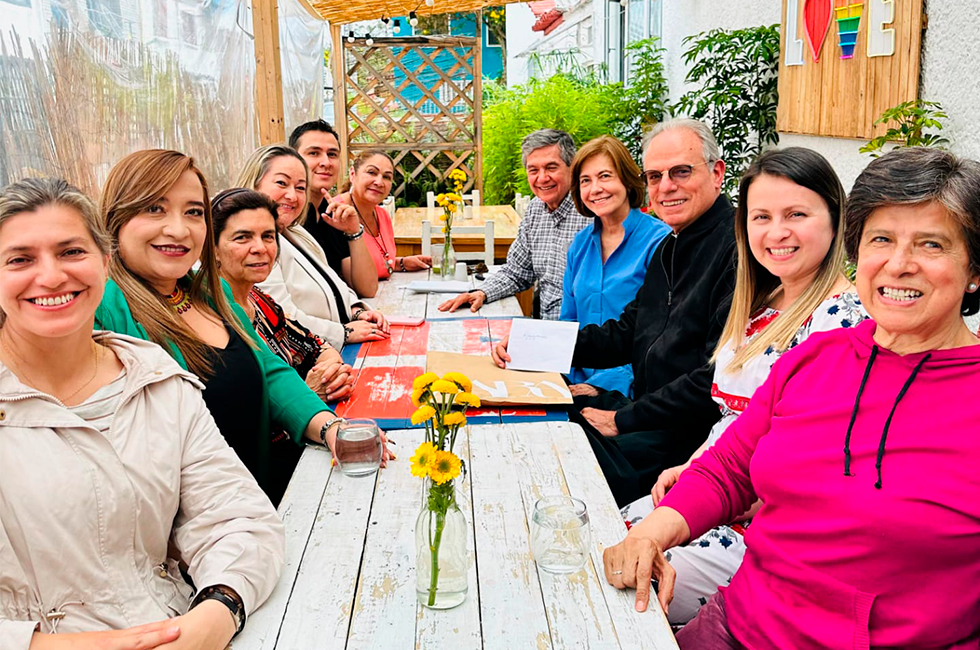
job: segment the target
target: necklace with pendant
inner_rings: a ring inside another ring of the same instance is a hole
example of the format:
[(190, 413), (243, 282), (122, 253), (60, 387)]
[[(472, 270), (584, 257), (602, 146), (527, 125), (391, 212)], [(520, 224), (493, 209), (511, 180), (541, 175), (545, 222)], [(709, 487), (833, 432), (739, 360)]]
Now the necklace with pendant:
[(173, 293), (169, 294), (167, 297), (167, 301), (174, 310), (177, 315), (181, 315), (189, 310), (192, 304), (189, 296), (181, 286), (177, 285)]

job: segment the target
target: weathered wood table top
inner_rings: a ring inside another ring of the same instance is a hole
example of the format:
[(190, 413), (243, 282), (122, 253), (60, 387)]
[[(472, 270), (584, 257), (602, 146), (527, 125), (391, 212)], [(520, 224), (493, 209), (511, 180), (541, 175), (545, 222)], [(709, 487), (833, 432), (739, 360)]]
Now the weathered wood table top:
[[(395, 272), (390, 279), (379, 282), (378, 294), (368, 301), (371, 306), (388, 316), (403, 316), (433, 319), (509, 316), (522, 316), (521, 308), (516, 298), (512, 296), (490, 303), (484, 304), (482, 308), (473, 314), (467, 305), (453, 313), (438, 311), (438, 305), (457, 294), (456, 290), (445, 293), (417, 293), (406, 288), (414, 280), (430, 280), (430, 271), (420, 271), (407, 273)], [(470, 275), (467, 280), (473, 288), (478, 288), (482, 282), (476, 280), (474, 275)]]
[[(572, 423), (548, 423), (469, 426), (456, 444), (470, 471), (458, 487), (459, 502), (470, 529), (468, 544), (472, 560), (467, 599), (457, 608), (438, 612), (421, 607), (415, 596), (414, 528), (422, 504), (422, 481), (410, 475), (408, 458), (424, 436), (420, 429), (389, 432), (401, 457), (375, 476), (351, 479), (330, 465), (330, 453), (310, 446), (305, 452), (280, 507), (287, 531), (285, 572), (269, 601), (249, 618), (245, 632), (233, 643), (234, 650), (355, 650), (359, 649), (494, 650), (609, 648), (614, 649), (677, 649), (670, 628), (654, 600), (646, 614), (633, 611), (633, 591), (620, 591), (607, 584), (602, 571), (602, 550), (620, 541), (626, 532), (621, 516), (581, 428)], [(567, 575), (553, 575), (538, 570), (530, 551), (529, 526), (533, 505), (540, 496), (570, 493), (588, 505), (592, 535), (591, 561), (582, 571)]]
[[(510, 245), (516, 236), (520, 218), (512, 205), (498, 205), (496, 206), (477, 206), (472, 209), (473, 213), (471, 218), (463, 220), (456, 218), (454, 224), (460, 226), (483, 226), (486, 221), (494, 220), (495, 243)], [(393, 217), (393, 226), (396, 243), (408, 243), (415, 244), (421, 242), (421, 224), (423, 220), (428, 220), (438, 227), (441, 208), (422, 208), (397, 208)], [(453, 240), (482, 239), (480, 235), (453, 235)], [(439, 228), (435, 227), (434, 231), (438, 234)]]
[[(410, 474), (409, 459), (424, 437), (421, 429), (388, 432), (399, 458), (375, 476), (351, 479), (332, 466), (330, 453), (318, 447), (306, 448), (279, 509), (286, 526), (286, 558), (282, 577), (268, 602), (250, 616), (243, 634), (233, 642), (233, 650), (411, 650), (538, 650), (587, 648), (677, 650), (667, 621), (654, 600), (645, 614), (635, 613), (633, 591), (619, 591), (607, 584), (602, 571), (602, 551), (624, 537), (625, 525), (582, 429), (569, 421), (467, 426), (457, 443), (457, 451), (470, 470), (458, 487), (459, 503), (469, 525), (468, 546), (472, 560), (466, 601), (454, 609), (439, 612), (421, 607), (415, 596), (415, 523), (422, 504), (422, 481)], [(543, 495), (569, 494), (583, 500), (588, 506), (592, 535), (591, 561), (582, 571), (568, 575), (554, 575), (539, 571), (531, 556), (529, 528), (534, 502)], [(474, 317), (468, 308), (451, 315), (435, 310), (446, 294), (416, 294), (404, 288), (411, 280), (427, 278), (427, 272), (397, 274), (382, 284), (372, 304), (386, 314), (435, 318)], [(485, 306), (476, 316), (519, 316), (518, 302), (512, 297)], [(460, 341), (437, 337), (440, 349), (458, 348)]]

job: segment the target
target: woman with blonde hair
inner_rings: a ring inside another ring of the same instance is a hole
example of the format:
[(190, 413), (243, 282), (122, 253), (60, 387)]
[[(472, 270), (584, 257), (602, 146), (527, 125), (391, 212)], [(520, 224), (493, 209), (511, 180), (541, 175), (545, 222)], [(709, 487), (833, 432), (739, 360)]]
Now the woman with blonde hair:
[[(339, 420), (293, 370), (262, 342), (218, 274), (206, 180), (191, 158), (177, 151), (149, 150), (129, 154), (112, 168), (102, 191), (101, 213), (116, 252), (109, 266), (110, 280), (95, 320), (100, 327), (153, 341), (166, 349), (178, 363), (200, 376), (205, 385), (204, 398), (219, 429), (275, 503), (281, 498), (297, 461), (304, 438), (333, 446)], [(200, 271), (192, 272), (193, 265), (200, 260)], [(284, 429), (288, 436), (273, 433)]]
[[(627, 304), (633, 300), (642, 285), (655, 250), (670, 230), (665, 223), (640, 211), (646, 194), (639, 169), (622, 142), (611, 136), (602, 136), (585, 143), (572, 161), (572, 197), (578, 214), (593, 218), (593, 224), (579, 231), (568, 248), (560, 320), (578, 321), (580, 328), (618, 318)], [(632, 398), (633, 373), (631, 364), (607, 369), (573, 368), (568, 377), (573, 396), (597, 396), (600, 392), (617, 391), (627, 398)]]
[[(222, 438), (202, 398), (199, 380), (181, 367), (158, 345), (111, 332), (93, 332), (94, 315), (105, 290), (111, 245), (93, 202), (62, 180), (27, 179), (0, 191), (0, 495), (0, 648), (7, 650), (89, 650), (193, 647), (202, 650), (222, 650), (272, 591), (283, 564), (284, 533), (281, 521), (247, 469)], [(171, 544), (198, 589), (196, 597), (167, 552)]]
[(336, 198), (354, 207), (365, 230), (371, 254), (377, 268), (379, 279), (387, 279), (395, 272), (419, 271), (429, 269), (432, 263), (430, 255), (397, 256), (393, 228), (392, 218), (381, 205), (390, 193), (393, 181), (394, 169), (393, 162), (386, 152), (367, 150), (357, 155), (351, 164), (348, 181), (344, 184), (344, 193)]
[[(765, 152), (753, 162), (741, 180), (734, 226), (738, 258), (736, 282), (730, 313), (713, 357), (715, 372), (711, 393), (722, 414), (706, 441), (685, 464), (664, 470), (650, 494), (622, 509), (629, 527), (637, 523), (653, 509), (691, 463), (713, 445), (744, 410), (778, 358), (816, 332), (855, 326), (867, 316), (850, 282), (845, 278), (844, 217), (845, 193), (832, 167), (821, 155), (809, 149), (793, 147)], [(736, 522), (713, 529), (687, 547), (671, 550), (670, 560), (679, 577), (669, 621), (676, 624), (687, 623), (720, 585), (726, 585), (740, 565), (745, 549), (743, 534), (757, 505)]]
[[(259, 191), (276, 203), (278, 211), (277, 228), (281, 235), (279, 258), (268, 277), (259, 284), (260, 288), (280, 305), (286, 313), (339, 350), (347, 343), (358, 343), (388, 338), (388, 325), (382, 314), (372, 309), (351, 290), (329, 264), (322, 248), (302, 225), (306, 215), (306, 194), (309, 172), (305, 161), (299, 153), (285, 145), (268, 145), (255, 150), (244, 164), (237, 180), (237, 186)], [(341, 202), (336, 210), (351, 210)]]

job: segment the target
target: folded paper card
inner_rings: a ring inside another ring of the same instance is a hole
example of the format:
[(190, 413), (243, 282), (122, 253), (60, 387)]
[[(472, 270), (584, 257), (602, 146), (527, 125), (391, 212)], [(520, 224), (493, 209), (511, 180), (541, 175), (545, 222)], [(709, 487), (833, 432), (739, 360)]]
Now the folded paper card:
[(411, 282), (407, 285), (407, 289), (419, 293), (459, 293), (468, 291), (473, 288), (469, 282), (465, 281), (428, 281), (416, 280)]
[(578, 330), (578, 323), (571, 321), (552, 321), (515, 318), (512, 322), (507, 350), (512, 360), (507, 364), (509, 369), (518, 370), (569, 373)]
[(427, 355), (427, 371), (441, 375), (453, 371), (466, 375), (473, 383), (473, 391), (485, 405), (519, 405), (523, 404), (546, 405), (571, 404), (573, 400), (568, 388), (559, 373), (549, 372), (527, 372), (498, 368), (489, 356), (430, 351)]

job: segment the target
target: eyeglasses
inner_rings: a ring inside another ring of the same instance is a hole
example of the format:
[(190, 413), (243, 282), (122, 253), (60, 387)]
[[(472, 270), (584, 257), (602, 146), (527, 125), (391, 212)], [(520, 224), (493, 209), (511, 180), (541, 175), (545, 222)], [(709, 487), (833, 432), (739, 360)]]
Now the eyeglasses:
[[(694, 167), (702, 165), (707, 165), (711, 161), (706, 161), (692, 165), (686, 164), (673, 166), (666, 172), (670, 179), (678, 183), (686, 182), (692, 176)], [(641, 177), (645, 185), (658, 184), (662, 181), (664, 172), (653, 170), (646, 170), (641, 173)]]

